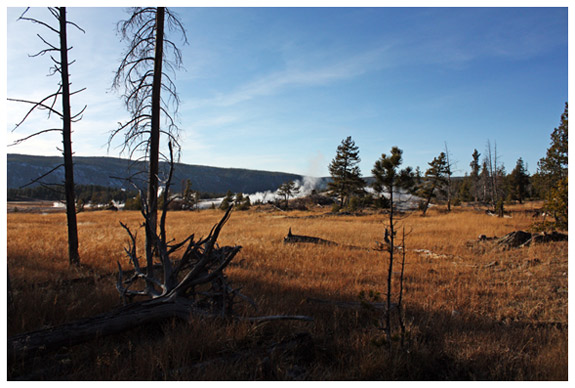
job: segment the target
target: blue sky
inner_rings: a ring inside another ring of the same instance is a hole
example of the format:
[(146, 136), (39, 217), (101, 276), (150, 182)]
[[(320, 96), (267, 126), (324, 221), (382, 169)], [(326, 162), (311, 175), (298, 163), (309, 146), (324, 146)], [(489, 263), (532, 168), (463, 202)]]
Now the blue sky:
[[(185, 24), (189, 44), (182, 47), (184, 70), (178, 71), (175, 78), (181, 101), (178, 115), (183, 163), (289, 172), (314, 176), (329, 176), (327, 167), (342, 140), (351, 135), (360, 151), (362, 173), (366, 177), (381, 153), (388, 153), (393, 145), (404, 150), (404, 165), (424, 169), (447, 145), (460, 176), (469, 171), (469, 164), (474, 147), (485, 156), (487, 141), (497, 144), (497, 152), (509, 173), (520, 156), (527, 162), (530, 173), (535, 173), (538, 160), (546, 154), (552, 130), (558, 126), (568, 95), (568, 8), (418, 8), (332, 7), (310, 8), (198, 7), (173, 9)], [(110, 131), (128, 117), (118, 93), (110, 90), (113, 76), (126, 45), (115, 34), (115, 24), (129, 15), (124, 8), (68, 8), (68, 18), (86, 30), (85, 34), (69, 29), (70, 56), (77, 61), (70, 70), (73, 88), (88, 88), (72, 99), (73, 110), (88, 105), (82, 121), (74, 124), (73, 145), (76, 156), (103, 155), (120, 156), (115, 142), (108, 152), (107, 141)], [(29, 58), (43, 47), (35, 33), (51, 36), (32, 23), (16, 20), (24, 8), (7, 8), (7, 97), (36, 99), (55, 91), (56, 77), (46, 77), (51, 63), (48, 57)], [(6, 138), (8, 144), (37, 130), (57, 126), (59, 121), (48, 122), (45, 113), (35, 114), (20, 128), (11, 132), (28, 107), (8, 101), (6, 113)], [(47, 134), (6, 150), (12, 153), (59, 155), (60, 137)], [(44, 19), (46, 11), (36, 7), (28, 15)]]

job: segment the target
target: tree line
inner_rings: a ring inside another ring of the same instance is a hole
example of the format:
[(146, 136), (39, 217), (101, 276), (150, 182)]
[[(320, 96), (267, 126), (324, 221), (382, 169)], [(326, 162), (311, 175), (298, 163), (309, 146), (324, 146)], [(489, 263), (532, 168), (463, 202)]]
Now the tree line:
[[(118, 202), (126, 202), (127, 199), (135, 196), (137, 191), (127, 191), (123, 189), (115, 187), (110, 187), (98, 185), (75, 185), (75, 191), (77, 202), (96, 204), (97, 205), (110, 203), (111, 201)], [(50, 187), (41, 185), (32, 187), (12, 188), (7, 189), (7, 201), (36, 200), (61, 201), (65, 200), (64, 190), (59, 186)]]
[[(414, 171), (410, 166), (400, 171), (394, 171), (402, 162), (402, 150), (393, 146), (389, 155), (384, 154), (375, 162), (372, 170), (373, 182), (368, 185), (361, 173), (359, 166), (361, 160), (358, 147), (350, 135), (337, 148), (336, 155), (329, 165), (329, 170), (332, 180), (328, 183), (328, 187), (337, 202), (334, 210), (354, 210), (359, 207), (370, 206), (389, 208), (393, 202), (393, 195), (399, 191), (417, 196), (419, 200), (419, 209), (425, 214), (433, 199), (445, 201), (448, 211), (455, 205), (465, 202), (472, 202), (490, 207), (492, 211), (502, 216), (505, 204), (535, 199), (544, 199), (544, 210), (552, 215), (556, 221), (554, 226), (565, 229), (568, 225), (568, 106), (566, 102), (559, 127), (555, 128), (551, 136), (551, 144), (545, 157), (541, 158), (535, 174), (530, 175), (523, 159), (519, 157), (511, 173), (507, 173), (504, 164), (500, 162), (496, 143), (492, 144), (488, 141), (484, 156), (476, 148), (471, 155), (470, 171), (460, 178), (453, 178), (454, 167), (447, 147), (429, 162), (424, 174), (418, 166)], [(374, 195), (369, 192), (368, 187), (373, 190)]]

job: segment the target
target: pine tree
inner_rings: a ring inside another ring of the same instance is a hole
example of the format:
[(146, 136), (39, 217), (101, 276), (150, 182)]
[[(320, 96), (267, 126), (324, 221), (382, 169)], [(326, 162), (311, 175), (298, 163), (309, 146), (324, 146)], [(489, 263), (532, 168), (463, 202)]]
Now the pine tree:
[(456, 198), (457, 202), (469, 202), (475, 199), (474, 195), (472, 194), (473, 184), (473, 178), (466, 174), (462, 180), (458, 188)]
[(432, 198), (436, 195), (437, 190), (442, 190), (447, 182), (448, 166), (445, 152), (441, 152), (438, 157), (435, 157), (432, 162), (428, 163), (430, 167), (428, 169), (425, 173), (424, 183), (420, 193), (425, 199), (425, 201), (422, 206), (422, 214), (425, 215)]
[(392, 147), (390, 155), (382, 154), (380, 158), (375, 163), (372, 172), (375, 179), (373, 185), (375, 192), (382, 194), (385, 190), (389, 195), (389, 199), (390, 209), (388, 221), (388, 225), (385, 230), (385, 239), (389, 246), (389, 259), (386, 300), (387, 304), (387, 312), (385, 315), (385, 323), (387, 338), (391, 340), (391, 297), (394, 259), (395, 235), (394, 202), (394, 193), (401, 189), (411, 191), (414, 184), (414, 174), (410, 166), (402, 170), (398, 170), (402, 162), (402, 151), (397, 147)]
[(336, 156), (329, 165), (329, 171), (333, 181), (328, 183), (328, 188), (339, 197), (340, 203), (340, 207), (347, 205), (351, 196), (358, 193), (362, 192), (365, 186), (365, 182), (361, 177), (361, 172), (358, 165), (361, 160), (359, 156), (359, 150), (350, 136), (349, 136), (338, 146)]
[(241, 211), (248, 210), (251, 206), (251, 201), (249, 196), (244, 196), (241, 202), (237, 205), (237, 209)]
[(239, 206), (244, 200), (244, 197), (242, 193), (241, 192), (237, 192), (235, 196), (234, 203), (235, 206)]
[(396, 193), (398, 189), (411, 190), (414, 184), (415, 177), (411, 167), (398, 171), (398, 169), (402, 162), (402, 150), (397, 147), (393, 147), (389, 156), (382, 154), (379, 160), (376, 161), (372, 170), (372, 173), (375, 179), (372, 186), (377, 193), (388, 192), (392, 209), (393, 210), (394, 199), (393, 201), (394, 190)]
[(220, 209), (225, 211), (233, 204), (234, 198), (234, 193), (232, 193), (229, 189), (228, 192), (226, 194), (219, 207)]
[(523, 202), (527, 196), (529, 182), (529, 176), (522, 158), (519, 158), (514, 169), (508, 177), (509, 189), (509, 198), (512, 200), (516, 200), (520, 203), (524, 203)]
[(286, 207), (287, 210), (289, 206), (289, 198), (294, 196), (299, 193), (299, 189), (293, 181), (289, 181), (284, 183), (278, 188), (277, 194), (283, 197), (285, 201)]
[(182, 197), (183, 207), (184, 209), (191, 210), (198, 206), (198, 194), (196, 191), (192, 190), (192, 183), (190, 179), (185, 180), (185, 186)]
[(489, 198), (489, 189), (491, 180), (488, 167), (487, 166), (487, 161), (485, 157), (482, 164), (481, 172), (479, 176), (479, 190), (480, 198), (482, 203), (487, 203)]
[(480, 170), (481, 166), (480, 165), (479, 158), (481, 154), (475, 148), (472, 155), (473, 161), (470, 163), (471, 171), (470, 177), (471, 179), (474, 201), (477, 202), (479, 197), (480, 187)]
[(555, 128), (551, 135), (551, 144), (547, 151), (547, 155), (538, 162), (538, 170), (534, 177), (534, 183), (540, 194), (545, 199), (545, 209), (552, 214), (556, 221), (556, 226), (564, 229), (568, 229), (568, 105), (566, 102), (564, 112), (561, 117), (561, 122), (559, 127)]

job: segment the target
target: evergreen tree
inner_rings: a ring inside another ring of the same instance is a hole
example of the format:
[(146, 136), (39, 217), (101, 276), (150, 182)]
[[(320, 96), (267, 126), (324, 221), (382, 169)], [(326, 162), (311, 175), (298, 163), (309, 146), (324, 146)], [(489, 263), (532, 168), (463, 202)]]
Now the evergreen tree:
[(480, 170), (481, 166), (480, 165), (479, 158), (481, 154), (475, 148), (472, 156), (473, 160), (470, 164), (471, 172), (470, 176), (472, 189), (475, 203), (477, 202), (479, 197), (480, 187)]
[(512, 200), (516, 200), (520, 203), (524, 203), (523, 202), (527, 196), (529, 183), (529, 176), (522, 158), (519, 158), (514, 169), (508, 177), (508, 181), (509, 197)]
[(556, 221), (556, 226), (564, 229), (568, 229), (568, 105), (566, 102), (564, 112), (561, 117), (561, 122), (559, 127), (555, 128), (551, 135), (551, 144), (545, 157), (540, 159), (538, 163), (538, 170), (534, 177), (534, 183), (540, 194), (545, 199), (545, 209), (552, 214)]
[(386, 191), (389, 195), (390, 208), (393, 213), (394, 195), (394, 190), (397, 194), (398, 189), (402, 189), (410, 191), (413, 187), (415, 182), (415, 175), (410, 167), (399, 171), (398, 169), (402, 162), (402, 151), (397, 147), (393, 147), (389, 156), (382, 154), (379, 160), (376, 161), (372, 170), (372, 173), (375, 179), (372, 185), (375, 191), (380, 194)]
[(286, 209), (288, 209), (289, 205), (289, 198), (294, 196), (298, 194), (299, 193), (299, 189), (293, 181), (289, 181), (284, 183), (278, 188), (277, 194), (283, 197), (285, 201)]
[(219, 207), (220, 209), (226, 211), (233, 203), (234, 199), (234, 195), (229, 189), (226, 194)]
[(234, 201), (234, 205), (238, 206), (244, 201), (244, 197), (242, 193), (241, 192), (237, 192), (239, 193), (236, 193)]
[(242, 195), (241, 201), (237, 202), (236, 206), (238, 210), (242, 211), (244, 210), (248, 210), (251, 206), (251, 201), (249, 196), (244, 196)]
[(414, 178), (415, 186), (417, 187), (421, 186), (421, 185), (423, 181), (423, 175), (419, 166), (417, 166), (414, 173)]
[(479, 192), (480, 198), (482, 203), (487, 203), (489, 198), (489, 189), (491, 180), (488, 167), (486, 157), (482, 164), (481, 172), (479, 176)]
[(392, 281), (394, 259), (395, 235), (394, 202), (394, 193), (401, 189), (411, 191), (414, 184), (414, 173), (410, 167), (399, 171), (399, 167), (402, 163), (402, 151), (396, 146), (392, 147), (390, 155), (382, 154), (380, 158), (375, 163), (372, 172), (375, 179), (373, 185), (375, 192), (382, 194), (385, 190), (389, 195), (389, 210), (388, 227), (386, 227), (384, 240), (388, 245), (389, 260), (387, 284), (387, 293), (386, 297), (387, 305), (387, 314), (385, 314), (386, 332), (388, 338), (391, 338), (390, 333), (391, 321), (390, 321)]
[(354, 194), (362, 192), (365, 186), (365, 182), (361, 177), (361, 172), (358, 165), (361, 160), (359, 156), (359, 150), (350, 136), (349, 136), (338, 146), (336, 156), (329, 165), (329, 171), (333, 181), (328, 183), (328, 188), (339, 197), (341, 207), (345, 206), (349, 201), (350, 197)]
[(428, 163), (430, 167), (428, 169), (425, 174), (423, 186), (420, 192), (424, 199), (424, 202), (422, 206), (422, 214), (425, 215), (432, 198), (435, 196), (437, 191), (443, 189), (447, 182), (448, 166), (445, 152), (441, 152), (438, 157), (435, 157), (432, 162)]
[(466, 174), (462, 180), (457, 190), (457, 194), (456, 198), (457, 202), (469, 202), (475, 199), (474, 195), (472, 194), (473, 188), (473, 178)]
[(193, 190), (192, 189), (192, 184), (190, 179), (187, 179), (185, 183), (185, 187), (182, 195), (183, 209), (193, 209), (198, 206), (197, 205), (199, 201), (199, 197), (198, 193)]

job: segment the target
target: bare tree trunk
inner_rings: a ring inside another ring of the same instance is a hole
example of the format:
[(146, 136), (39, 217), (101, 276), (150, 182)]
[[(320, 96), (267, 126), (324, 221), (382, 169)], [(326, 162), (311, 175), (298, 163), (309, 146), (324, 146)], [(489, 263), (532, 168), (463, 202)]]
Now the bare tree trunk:
[(450, 161), (448, 147), (447, 149), (447, 144), (445, 141), (445, 151), (447, 166), (447, 211), (450, 212), (451, 210), (451, 199), (452, 189), (451, 174), (452, 174)]
[(391, 348), (391, 301), (392, 279), (393, 270), (394, 252), (394, 222), (393, 218), (394, 214), (393, 191), (393, 185), (390, 188), (390, 209), (389, 222), (390, 234), (389, 239), (390, 243), (389, 252), (389, 262), (387, 284), (387, 301), (386, 299), (387, 306), (386, 317), (386, 326), (385, 330), (388, 342)]
[(433, 193), (435, 189), (436, 185), (436, 183), (434, 182), (430, 191), (426, 199), (426, 201), (422, 211), (422, 214), (424, 217), (429, 207), (431, 200), (433, 196)]
[(497, 185), (498, 187), (497, 176), (498, 171), (497, 164), (497, 149), (495, 144), (494, 148), (494, 152), (492, 155), (492, 151), (490, 141), (488, 141), (488, 163), (490, 175), (491, 202), (493, 211), (497, 211), (496, 207), (498, 200), (498, 194)]
[(158, 6), (156, 16), (155, 56), (154, 63), (154, 72), (152, 90), (152, 108), (151, 123), (149, 165), (148, 200), (148, 210), (149, 216), (146, 221), (146, 252), (148, 276), (153, 277), (153, 239), (156, 233), (157, 227), (159, 163), (160, 125), (161, 99), (162, 71), (164, 30), (164, 21), (165, 9)]
[(78, 238), (76, 214), (75, 201), (72, 152), (71, 129), (71, 121), (70, 94), (69, 83), (67, 35), (66, 31), (66, 7), (59, 7), (60, 41), (60, 47), (62, 87), (62, 93), (63, 115), (62, 119), (63, 123), (63, 149), (65, 173), (65, 187), (66, 209), (68, 232), (68, 241), (69, 261), (70, 265), (80, 265), (80, 260), (78, 246)]
[(406, 329), (403, 314), (403, 307), (402, 303), (403, 295), (403, 290), (404, 274), (406, 253), (405, 238), (405, 227), (403, 227), (402, 232), (402, 257), (400, 277), (399, 296), (397, 305), (398, 313), (398, 317), (401, 333), (401, 346), (403, 349), (405, 342), (405, 333)]

